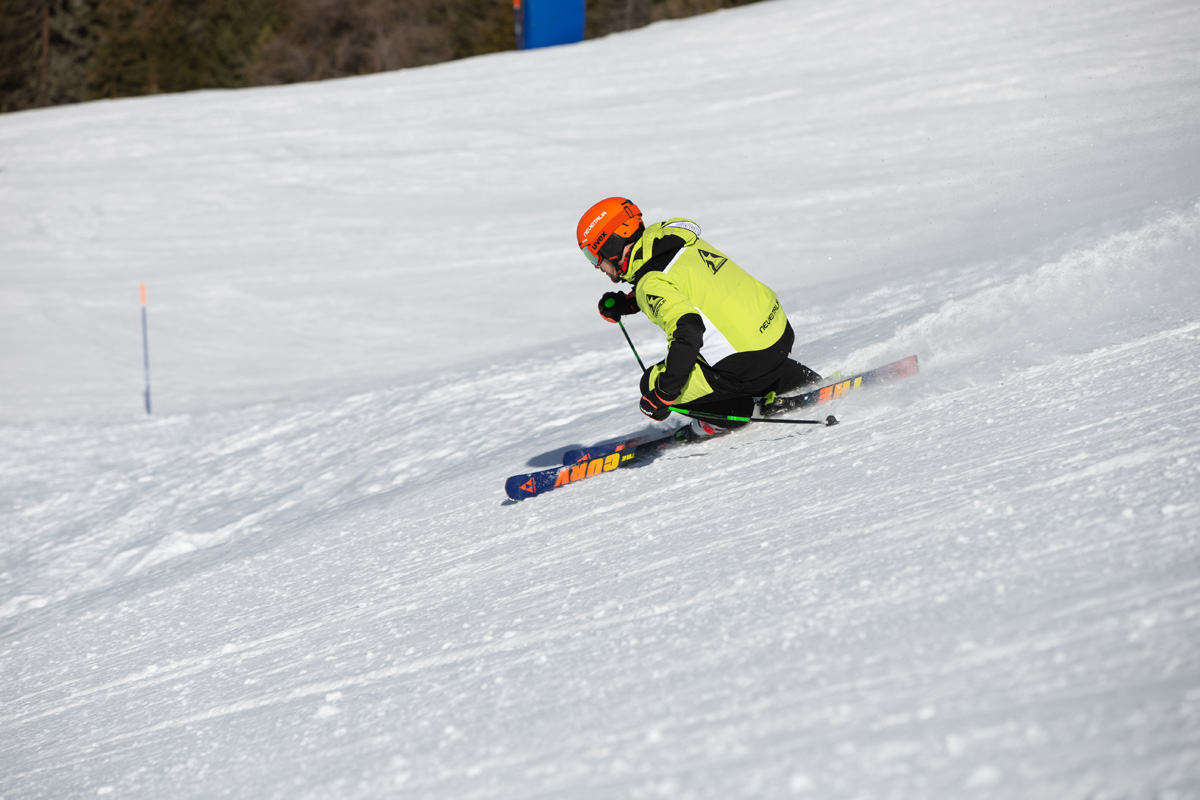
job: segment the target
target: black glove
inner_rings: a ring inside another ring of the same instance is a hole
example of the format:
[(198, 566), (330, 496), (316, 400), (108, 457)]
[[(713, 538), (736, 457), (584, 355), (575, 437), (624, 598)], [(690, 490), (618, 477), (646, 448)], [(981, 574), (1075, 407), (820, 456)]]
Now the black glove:
[(639, 309), (637, 305), (634, 292), (630, 291), (627, 295), (616, 292), (608, 292), (603, 295), (598, 304), (599, 313), (605, 320), (615, 323), (619, 321), (621, 317), (637, 313)]
[(640, 411), (656, 421), (665, 420), (671, 412), (669, 407), (677, 398), (665, 398), (657, 388), (642, 396), (639, 405)]

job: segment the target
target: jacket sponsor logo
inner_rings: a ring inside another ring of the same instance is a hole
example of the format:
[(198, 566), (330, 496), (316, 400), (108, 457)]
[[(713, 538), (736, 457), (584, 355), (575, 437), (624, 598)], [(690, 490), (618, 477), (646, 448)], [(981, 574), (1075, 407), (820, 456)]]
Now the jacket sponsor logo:
[(770, 313), (763, 324), (759, 328), (760, 333), (764, 332), (772, 324), (777, 314), (782, 310), (777, 300)]
[(728, 260), (726, 257), (698, 248), (697, 252), (712, 272), (715, 275)]
[(663, 228), (679, 228), (687, 230), (691, 232), (696, 236), (700, 236), (701, 232), (700, 228), (696, 223), (687, 221), (668, 222)]
[(650, 309), (654, 316), (659, 316), (661, 306), (664, 301), (664, 297), (647, 294), (645, 297)]

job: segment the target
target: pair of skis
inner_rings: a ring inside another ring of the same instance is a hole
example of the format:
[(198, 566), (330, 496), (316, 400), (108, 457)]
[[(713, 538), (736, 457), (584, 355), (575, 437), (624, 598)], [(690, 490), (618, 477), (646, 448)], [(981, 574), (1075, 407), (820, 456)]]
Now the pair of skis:
[[(537, 496), (562, 486), (646, 460), (663, 449), (700, 439), (688, 425), (662, 436), (637, 437), (566, 451), (562, 457), (563, 466), (508, 477), (505, 486), (508, 497), (515, 501)], [(918, 374), (917, 356), (913, 355), (888, 364), (797, 395), (776, 398), (763, 412), (766, 417), (792, 410), (825, 403), (865, 387)]]

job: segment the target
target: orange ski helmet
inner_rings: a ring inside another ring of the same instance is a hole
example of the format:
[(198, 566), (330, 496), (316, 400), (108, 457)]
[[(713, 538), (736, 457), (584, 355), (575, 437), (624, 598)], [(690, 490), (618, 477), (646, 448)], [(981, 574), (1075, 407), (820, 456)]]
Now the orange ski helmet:
[(577, 228), (577, 239), (580, 249), (591, 264), (598, 265), (602, 259), (609, 259), (620, 266), (623, 274), (626, 265), (621, 264), (621, 256), (626, 244), (638, 237), (644, 229), (641, 211), (631, 200), (618, 197), (611, 197), (598, 202), (586, 211), (580, 219)]

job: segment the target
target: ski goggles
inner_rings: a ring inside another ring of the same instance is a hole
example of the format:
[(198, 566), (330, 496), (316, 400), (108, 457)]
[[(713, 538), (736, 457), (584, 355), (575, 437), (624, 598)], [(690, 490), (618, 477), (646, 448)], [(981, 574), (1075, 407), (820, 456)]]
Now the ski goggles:
[(583, 253), (589, 262), (594, 266), (598, 266), (602, 260), (610, 260), (619, 266), (626, 242), (618, 236), (610, 235), (599, 249), (598, 254), (594, 254), (586, 247), (582, 248)]

